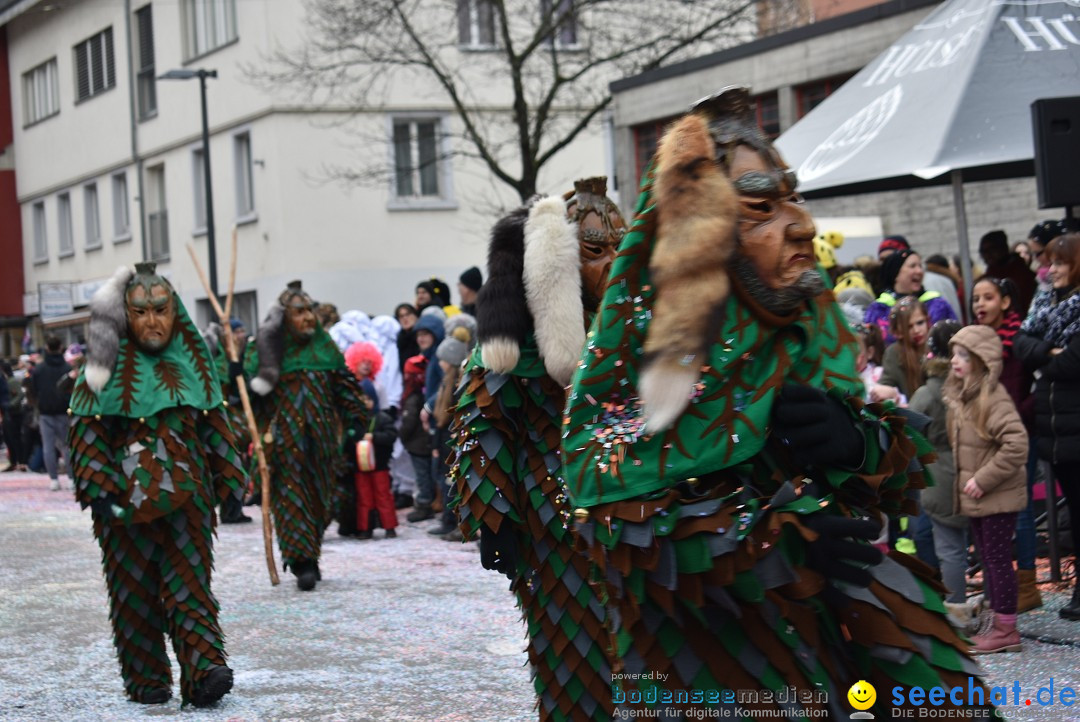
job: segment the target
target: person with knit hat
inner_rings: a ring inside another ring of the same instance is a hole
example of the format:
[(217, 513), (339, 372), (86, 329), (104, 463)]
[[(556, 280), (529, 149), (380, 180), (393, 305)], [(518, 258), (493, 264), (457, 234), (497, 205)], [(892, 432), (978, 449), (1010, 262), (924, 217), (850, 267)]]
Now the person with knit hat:
[(896, 341), (890, 332), (889, 325), (890, 312), (900, 298), (913, 296), (924, 305), (929, 321), (928, 327), (942, 320), (959, 318), (957, 313), (940, 294), (923, 288), (923, 280), (924, 270), (920, 256), (914, 251), (909, 249), (900, 249), (886, 256), (882, 262), (879, 281), (884, 290), (867, 309), (864, 321), (868, 323), (875, 323), (880, 326), (887, 345)]
[(899, 251), (907, 250), (911, 250), (910, 244), (904, 236), (898, 235), (886, 236), (879, 245), (878, 252), (878, 259), (882, 261), (889, 256)]
[(216, 504), (229, 495), (240, 496), (247, 479), (230, 425), (213, 359), (170, 282), (156, 272), (153, 262), (120, 268), (91, 299), (88, 359), (77, 379), (71, 399), (71, 473), (80, 505), (91, 510), (94, 534), (100, 544), (116, 649), (127, 696), (136, 703), (162, 704), (171, 698), (171, 674), (165, 635), (171, 638), (180, 671), (180, 689), (183, 705), (211, 706), (232, 689), (233, 673), (226, 663), (223, 633), (218, 618), (219, 607), (211, 589)]
[(566, 387), (585, 347), (587, 325), (603, 295), (611, 265), (627, 226), (606, 192), (606, 177), (577, 180), (567, 194), (533, 199), (498, 221), (492, 231), (488, 255), (488, 280), (481, 291), (478, 306), (479, 345), (468, 360), (452, 427), (454, 453), (452, 468), (461, 531), (468, 540), (480, 535), (481, 565), (509, 577), (528, 630), (528, 650), (540, 721), (614, 719), (610, 621), (593, 585), (589, 561), (577, 552), (569, 524), (571, 508), (562, 487), (560, 438)]
[(271, 506), (284, 568), (295, 574), (299, 590), (312, 591), (322, 576), (318, 564), (325, 529), (333, 519), (336, 503), (338, 478), (344, 470), (342, 429), (364, 427), (367, 414), (359, 384), (328, 332), (321, 327), (314, 312), (316, 304), (298, 281), (291, 282), (279, 296), (259, 328), (255, 343), (248, 348), (244, 369), (251, 380), (252, 402), (271, 477)]
[(451, 305), (451, 293), (448, 285), (439, 278), (432, 277), (429, 279), (418, 283), (416, 287), (415, 307), (421, 312), (430, 306), (444, 308)]
[(436, 535), (447, 541), (462, 541), (463, 537), (457, 526), (448, 483), (450, 474), (448, 442), (450, 438), (449, 429), (456, 401), (455, 396), (462, 374), (462, 366), (476, 344), (476, 319), (470, 315), (462, 313), (448, 318), (444, 325), (445, 337), (436, 350), (436, 358), (443, 372), (443, 376), (434, 404), (432, 416), (432, 445), (435, 471), (434, 478), (443, 502), (443, 509), (439, 524), (429, 530), (429, 534)]
[[(850, 713), (843, 696), (854, 680), (865, 680), (876, 688), (979, 686), (989, 709), (989, 696), (966, 644), (944, 618), (940, 586), (925, 566), (902, 555), (884, 557), (871, 543), (882, 531), (881, 517), (914, 512), (912, 492), (923, 487), (931, 447), (893, 407), (863, 403), (854, 338), (813, 255), (814, 225), (798, 193), (796, 176), (760, 131), (748, 88), (729, 88), (706, 99), (669, 126), (642, 181), (637, 209), (614, 263), (584, 351), (575, 361), (561, 436), (561, 479), (580, 548), (594, 563), (594, 577), (609, 607), (620, 672), (617, 699), (669, 696), (657, 711), (667, 719), (707, 716), (847, 719)], [(891, 702), (879, 695), (871, 714), (890, 716)], [(713, 699), (693, 698), (699, 690), (717, 690)], [(770, 691), (790, 689), (786, 703)], [(739, 690), (739, 706), (726, 692)]]
[(483, 279), (481, 271), (478, 267), (474, 266), (463, 272), (459, 278), (458, 288), (461, 299), (461, 311), (475, 317), (476, 311), (476, 301), (477, 295), (483, 284)]

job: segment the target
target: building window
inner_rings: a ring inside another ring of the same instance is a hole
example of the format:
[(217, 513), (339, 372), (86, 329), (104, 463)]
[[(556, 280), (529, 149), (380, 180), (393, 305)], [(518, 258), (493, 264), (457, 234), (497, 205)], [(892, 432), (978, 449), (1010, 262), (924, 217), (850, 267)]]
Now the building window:
[(457, 0), (457, 11), (459, 42), (460, 46), (471, 48), (495, 48), (495, 23), (496, 9), (492, 0)]
[[(233, 297), (232, 317), (241, 321), (250, 336), (254, 336), (258, 329), (257, 291), (247, 291), (245, 292), (236, 292)], [(195, 313), (195, 322), (199, 328), (204, 328), (212, 321), (217, 322), (219, 318), (208, 299), (201, 298), (196, 300)]]
[(33, 218), (34, 258), (34, 263), (48, 262), (47, 231), (45, 205), (44, 201), (39, 201), (33, 204), (32, 212)]
[(59, 113), (59, 100), (56, 58), (53, 58), (23, 74), (24, 122), (27, 126)]
[(74, 248), (70, 194), (65, 192), (58, 195), (58, 249), (60, 258), (68, 257), (74, 254)]
[(147, 169), (146, 198), (146, 206), (148, 227), (150, 260), (159, 261), (168, 259), (169, 251), (168, 215), (166, 205), (166, 195), (164, 163)]
[(578, 43), (576, 14), (573, 8), (572, 0), (541, 0), (541, 6), (542, 22), (554, 28), (549, 40), (557, 47), (577, 47)]
[(253, 189), (253, 180), (251, 144), (250, 132), (244, 132), (234, 136), (234, 160), (236, 185), (237, 217), (242, 220), (252, 218), (255, 212)]
[(440, 119), (398, 119), (393, 121), (393, 137), (395, 172), (395, 192), (398, 199), (439, 198), (444, 195), (440, 180), (440, 171), (445, 162), (440, 153)]
[(766, 137), (772, 140), (776, 139), (780, 134), (780, 128), (778, 95), (776, 91), (755, 97), (756, 117), (758, 126)]
[(74, 46), (77, 92), (77, 101), (84, 101), (115, 86), (115, 73), (112, 28), (110, 27)]
[(797, 113), (799, 119), (806, 115), (848, 80), (853, 75), (847, 74), (795, 87), (796, 89)]
[(198, 235), (207, 232), (207, 212), (204, 155), (202, 147), (192, 150), (194, 225), (193, 234)]
[(146, 119), (155, 116), (157, 112), (155, 76), (155, 63), (152, 12), (152, 7), (148, 5), (135, 12), (137, 35), (136, 57), (138, 109), (140, 119)]
[(637, 126), (632, 129), (634, 138), (635, 150), (635, 164), (636, 180), (640, 181), (648, 167), (650, 162), (667, 127), (676, 117), (672, 117)]
[(129, 205), (126, 177), (126, 171), (112, 175), (112, 191), (114, 231), (114, 242), (130, 240), (131, 236)]
[(235, 0), (182, 0), (186, 59), (191, 59), (205, 54), (237, 39), (237, 30)]
[(89, 250), (101, 247), (101, 239), (97, 184), (91, 183), (84, 186), (84, 203), (86, 234), (86, 241), (85, 248)]

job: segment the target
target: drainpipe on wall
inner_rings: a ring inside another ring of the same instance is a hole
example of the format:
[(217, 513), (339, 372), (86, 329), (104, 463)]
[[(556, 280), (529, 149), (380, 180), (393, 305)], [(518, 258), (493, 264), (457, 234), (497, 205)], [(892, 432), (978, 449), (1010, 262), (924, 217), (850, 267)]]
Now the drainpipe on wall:
[(132, 9), (130, 0), (124, 0), (125, 24), (125, 40), (129, 82), (129, 115), (132, 159), (135, 164), (136, 172), (138, 213), (140, 229), (140, 240), (142, 261), (148, 260), (149, 256), (144, 207), (144, 184), (143, 161), (139, 154), (137, 132), (137, 85), (134, 70), (134, 55), (131, 28)]

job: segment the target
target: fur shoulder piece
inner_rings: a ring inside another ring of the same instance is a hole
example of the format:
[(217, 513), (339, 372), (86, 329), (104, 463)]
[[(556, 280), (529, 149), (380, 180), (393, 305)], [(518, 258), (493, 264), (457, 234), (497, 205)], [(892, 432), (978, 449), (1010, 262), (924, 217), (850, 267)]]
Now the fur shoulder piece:
[(249, 385), (253, 391), (261, 396), (269, 394), (279, 380), (283, 361), (285, 340), (284, 309), (280, 304), (275, 303), (260, 326), (256, 336), (256, 349), (258, 353), (258, 372)]
[(118, 356), (120, 340), (127, 331), (127, 314), (125, 300), (126, 289), (134, 274), (133, 268), (124, 266), (117, 269), (111, 278), (96, 291), (90, 302), (90, 321), (87, 342), (87, 362), (85, 376), (88, 387), (95, 393), (101, 392), (111, 376)]
[(734, 248), (737, 197), (731, 183), (717, 161), (715, 147), (705, 115), (692, 113), (675, 124), (664, 136), (657, 153), (655, 196), (658, 216), (656, 238), (648, 268), (656, 293), (653, 315), (644, 344), (644, 361), (639, 386), (649, 432), (656, 433), (669, 427), (688, 404), (691, 386), (699, 380), (701, 366), (720, 326), (724, 304), (731, 290), (726, 263)]
[(223, 344), (222, 339), (222, 327), (217, 321), (211, 321), (202, 333), (203, 340), (205, 342), (212, 357), (216, 355)]
[(479, 292), (477, 299), (477, 337), (481, 345), (482, 360), (486, 368), (498, 373), (508, 373), (516, 367), (520, 356), (520, 348), (532, 330), (532, 320), (528, 307), (523, 283), (524, 229), (530, 206), (525, 205), (516, 209), (498, 221), (492, 231), (488, 257), (488, 279)]
[(547, 197), (534, 204), (525, 223), (523, 279), (528, 308), (532, 317), (537, 345), (549, 376), (564, 386), (569, 383), (585, 343), (583, 306), (581, 294), (580, 256), (577, 228), (567, 216), (566, 203), (561, 197)]

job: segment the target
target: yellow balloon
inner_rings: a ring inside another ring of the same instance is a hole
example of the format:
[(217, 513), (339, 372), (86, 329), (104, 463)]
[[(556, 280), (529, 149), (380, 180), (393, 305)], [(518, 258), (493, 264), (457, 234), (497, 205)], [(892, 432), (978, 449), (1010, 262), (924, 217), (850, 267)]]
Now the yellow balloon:
[(860, 680), (849, 689), (847, 697), (849, 702), (854, 709), (859, 710), (866, 710), (873, 706), (876, 700), (876, 691), (874, 687), (865, 680)]

